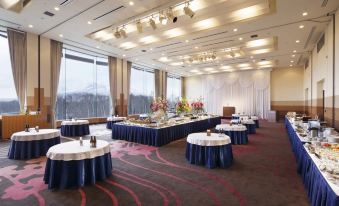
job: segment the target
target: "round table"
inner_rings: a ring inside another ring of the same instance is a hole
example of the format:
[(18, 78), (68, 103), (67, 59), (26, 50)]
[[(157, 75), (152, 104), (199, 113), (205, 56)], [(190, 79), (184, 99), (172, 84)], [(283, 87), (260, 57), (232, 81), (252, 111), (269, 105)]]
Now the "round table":
[(220, 124), (215, 127), (216, 131), (221, 132), (221, 131), (230, 137), (231, 139), (232, 144), (247, 144), (248, 142), (247, 127), (243, 125), (236, 125), (224, 124)]
[(28, 132), (23, 131), (12, 134), (11, 141), (8, 153), (8, 159), (27, 159), (36, 158), (41, 156), (45, 156), (49, 148), (55, 145), (60, 143), (60, 134), (59, 130), (55, 129), (40, 129), (38, 133), (34, 128), (30, 128)]
[(186, 154), (186, 158), (191, 164), (202, 165), (206, 166), (208, 168), (214, 168), (218, 167), (222, 168), (226, 168), (232, 165), (233, 161), (233, 156), (231, 142), (230, 137), (224, 134), (221, 138), (218, 133), (211, 133), (211, 136), (207, 136), (207, 133), (193, 133), (188, 135), (187, 139)]
[(89, 125), (89, 121), (87, 120), (66, 120), (61, 122), (61, 135), (63, 136), (70, 137), (74, 137), (88, 135), (90, 134)]
[(238, 119), (239, 120), (234, 119), (230, 121), (232, 122), (230, 123), (237, 124), (241, 124), (246, 126), (248, 134), (255, 134), (256, 132), (256, 125), (254, 121), (255, 120), (250, 119), (246, 120), (242, 120)]
[(126, 120), (126, 117), (108, 117), (107, 119), (107, 123), (106, 128), (108, 129), (112, 129), (112, 125), (118, 122), (121, 122)]
[(256, 128), (259, 128), (259, 118), (256, 116), (251, 116), (251, 119), (255, 122)]
[(80, 187), (87, 185), (94, 184), (98, 181), (102, 181), (112, 175), (112, 163), (109, 143), (102, 140), (97, 140), (97, 148), (91, 148), (89, 140), (83, 140), (83, 146), (80, 146), (79, 141), (72, 141), (53, 146), (47, 151), (47, 160), (45, 169), (44, 180), (45, 184), (48, 184), (48, 189), (57, 188), (64, 189), (62, 188)]

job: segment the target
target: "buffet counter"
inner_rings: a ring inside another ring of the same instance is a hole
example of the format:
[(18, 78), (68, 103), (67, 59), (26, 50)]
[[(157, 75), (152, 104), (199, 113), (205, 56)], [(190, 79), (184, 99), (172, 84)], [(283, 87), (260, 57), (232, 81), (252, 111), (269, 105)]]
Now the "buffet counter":
[[(294, 153), (297, 161), (298, 171), (302, 178), (309, 198), (312, 205), (320, 205), (335, 206), (339, 205), (339, 168), (336, 167), (339, 162), (329, 162), (326, 158), (322, 159), (321, 157), (310, 150), (311, 147), (307, 138), (303, 137), (302, 133), (296, 131), (297, 129), (294, 125), (292, 121), (286, 117), (285, 120), (285, 124), (292, 147)], [(331, 153), (331, 154), (338, 157), (339, 151), (335, 149)], [(323, 143), (323, 145), (329, 145), (331, 144)], [(335, 143), (333, 146), (336, 148)]]
[(217, 125), (221, 123), (221, 116), (210, 116), (208, 117), (204, 117), (197, 119), (184, 121), (161, 125), (152, 125), (123, 122), (112, 125), (112, 139), (116, 139), (129, 141), (147, 145), (156, 146), (158, 147), (187, 136), (187, 135), (192, 133), (205, 131), (208, 129), (213, 128)]

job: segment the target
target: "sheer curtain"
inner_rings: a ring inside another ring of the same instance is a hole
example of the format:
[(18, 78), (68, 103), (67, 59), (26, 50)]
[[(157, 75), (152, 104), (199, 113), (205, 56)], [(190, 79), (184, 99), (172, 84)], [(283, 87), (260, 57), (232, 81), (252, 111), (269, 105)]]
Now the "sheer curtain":
[(25, 106), (26, 95), (27, 75), (27, 61), (26, 63), (27, 56), (26, 47), (27, 49), (26, 40), (26, 33), (8, 29), (7, 32), (9, 47), (12, 70), (15, 87), (19, 102), (20, 107), (20, 111), (23, 111)]
[(236, 112), (260, 116), (258, 117), (266, 119), (270, 108), (270, 70), (260, 70), (258, 71), (253, 71), (239, 72), (227, 73), (212, 75), (207, 75), (202, 77), (202, 94), (205, 105), (205, 109), (210, 113), (222, 115), (223, 106), (236, 106)]
[(55, 119), (56, 104), (57, 98), (58, 84), (59, 82), (60, 70), (62, 55), (63, 43), (57, 41), (51, 40), (51, 49), (50, 47), (51, 53), (51, 92), (51, 122), (52, 128), (56, 128)]

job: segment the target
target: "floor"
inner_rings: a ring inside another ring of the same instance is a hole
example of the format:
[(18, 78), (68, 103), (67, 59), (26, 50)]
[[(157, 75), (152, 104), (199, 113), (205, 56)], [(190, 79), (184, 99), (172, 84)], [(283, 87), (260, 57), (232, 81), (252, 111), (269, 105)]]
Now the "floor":
[[(57, 190), (48, 190), (42, 179), (46, 160), (44, 157), (26, 161), (10, 160), (6, 158), (9, 142), (0, 142), (0, 206), (15, 205), (29, 206), (34, 205), (86, 205), (90, 206), (111, 205), (129, 206), (134, 205), (158, 206), (177, 205), (189, 206), (230, 205), (265, 205), (276, 206), (296, 205), (300, 206), (309, 204), (301, 179), (297, 173), (296, 164), (283, 123), (275, 123), (261, 122), (261, 128), (257, 129), (257, 134), (249, 135), (249, 145), (233, 145), (234, 163), (229, 169), (209, 169), (188, 164), (184, 156), (186, 143), (185, 138), (159, 148), (121, 141), (112, 141), (110, 135), (110, 130), (105, 129), (105, 125), (97, 125), (91, 126), (91, 132), (100, 138), (111, 142), (111, 150), (113, 165), (113, 177), (105, 181), (92, 186), (88, 186), (79, 189)], [(62, 142), (71, 140), (62, 137)]]

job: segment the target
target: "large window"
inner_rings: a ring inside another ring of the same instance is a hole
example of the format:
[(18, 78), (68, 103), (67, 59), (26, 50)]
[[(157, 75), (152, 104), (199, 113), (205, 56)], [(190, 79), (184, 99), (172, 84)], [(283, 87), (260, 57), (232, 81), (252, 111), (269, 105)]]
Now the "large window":
[(110, 115), (111, 105), (109, 87), (109, 80), (108, 59), (94, 56), (67, 49), (64, 48), (61, 66), (57, 102), (56, 111), (57, 119), (79, 118), (96, 117), (104, 117)]
[(154, 71), (149, 70), (136, 67), (137, 66), (132, 66), (131, 71), (130, 86), (129, 109), (129, 114), (138, 114), (149, 113), (150, 111), (150, 105), (154, 98), (155, 92), (155, 80)]
[(10, 60), (10, 56), (7, 36), (6, 32), (2, 31), (0, 31), (0, 84), (0, 114), (7, 113), (18, 113), (20, 109), (18, 99), (15, 88), (13, 77), (11, 64)]
[(167, 78), (167, 99), (170, 111), (175, 109), (175, 104), (177, 103), (181, 96), (181, 78), (176, 76), (168, 75)]

